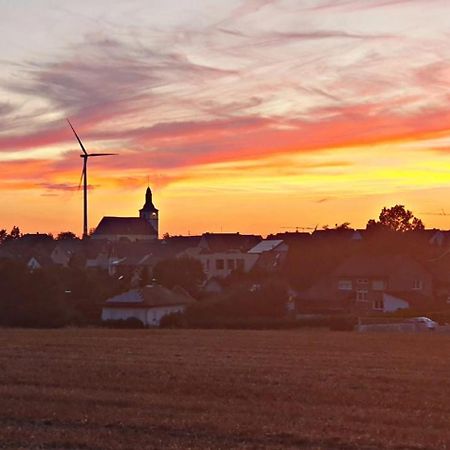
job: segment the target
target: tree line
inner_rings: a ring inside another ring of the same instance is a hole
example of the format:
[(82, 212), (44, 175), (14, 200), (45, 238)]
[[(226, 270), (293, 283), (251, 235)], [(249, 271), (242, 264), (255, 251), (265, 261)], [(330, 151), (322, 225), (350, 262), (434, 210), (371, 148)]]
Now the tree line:
[[(20, 230), (19, 226), (13, 226), (9, 232), (4, 228), (0, 230), (0, 244), (10, 241), (17, 240), (23, 237), (24, 235)], [(64, 231), (57, 234), (56, 238), (50, 233), (42, 234), (42, 236), (45, 236), (52, 240), (64, 241), (71, 240), (79, 240), (76, 234), (70, 231)]]

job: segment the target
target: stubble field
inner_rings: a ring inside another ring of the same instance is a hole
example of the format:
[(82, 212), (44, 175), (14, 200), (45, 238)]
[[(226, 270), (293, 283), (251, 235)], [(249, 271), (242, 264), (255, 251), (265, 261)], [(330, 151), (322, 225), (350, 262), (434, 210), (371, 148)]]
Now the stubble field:
[(407, 335), (346, 333), (319, 331), (303, 331), (85, 330), (24, 330), (0, 329), (0, 449), (84, 449), (221, 448), (387, 449), (450, 448), (450, 336), (427, 334)]

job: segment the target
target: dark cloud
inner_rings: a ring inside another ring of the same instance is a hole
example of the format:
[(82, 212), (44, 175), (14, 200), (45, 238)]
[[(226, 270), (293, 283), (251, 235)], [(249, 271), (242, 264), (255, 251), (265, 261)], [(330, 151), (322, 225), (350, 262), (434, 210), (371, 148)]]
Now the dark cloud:
[[(39, 186), (45, 189), (52, 191), (80, 191), (80, 186), (76, 185), (69, 184), (63, 183), (40, 183)], [(88, 190), (94, 190), (96, 186), (89, 184), (88, 186)]]
[(15, 109), (15, 107), (10, 103), (0, 102), (0, 117), (6, 116), (12, 113)]
[[(91, 35), (87, 37), (83, 45), (72, 49), (64, 60), (55, 62), (29, 62), (23, 67), (19, 77), (12, 81), (4, 82), (3, 87), (11, 92), (31, 98), (39, 98), (49, 104), (47, 112), (58, 112), (76, 119), (78, 126), (88, 125), (92, 126), (97, 122), (141, 112), (152, 104), (161, 102), (160, 95), (154, 92), (155, 89), (185, 83), (193, 84), (233, 74), (233, 71), (192, 62), (186, 55), (165, 50), (158, 51), (141, 45), (133, 45)], [(57, 124), (47, 123), (44, 130), (52, 129)]]

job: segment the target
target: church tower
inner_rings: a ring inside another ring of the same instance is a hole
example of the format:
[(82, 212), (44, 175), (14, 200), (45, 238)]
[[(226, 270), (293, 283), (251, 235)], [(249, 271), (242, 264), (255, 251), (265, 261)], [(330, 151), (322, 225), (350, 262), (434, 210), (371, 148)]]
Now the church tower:
[(145, 199), (145, 203), (142, 209), (140, 209), (139, 214), (140, 218), (144, 219), (153, 226), (156, 232), (156, 236), (158, 237), (158, 211), (155, 207), (152, 200), (152, 193), (150, 187), (147, 187)]

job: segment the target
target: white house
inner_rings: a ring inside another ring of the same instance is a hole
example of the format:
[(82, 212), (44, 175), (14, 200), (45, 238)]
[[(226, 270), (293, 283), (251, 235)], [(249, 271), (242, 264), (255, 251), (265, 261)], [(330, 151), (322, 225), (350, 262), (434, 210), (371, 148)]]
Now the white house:
[(117, 320), (138, 319), (146, 326), (159, 326), (161, 319), (168, 314), (183, 312), (187, 306), (195, 301), (188, 293), (181, 288), (175, 288), (171, 290), (162, 286), (156, 285), (148, 285), (141, 289), (134, 289), (111, 298), (106, 301), (102, 309), (101, 321)]
[(253, 268), (259, 257), (259, 254), (251, 254), (247, 251), (262, 240), (260, 236), (252, 235), (242, 235), (238, 233), (205, 233), (196, 247), (188, 248), (177, 256), (187, 256), (199, 260), (202, 264), (205, 275), (207, 280), (214, 278), (225, 278), (235, 271), (249, 272)]
[(231, 274), (234, 270), (239, 270), (246, 273), (250, 271), (254, 266), (258, 259), (259, 255), (230, 250), (222, 252), (200, 254), (196, 256), (202, 263), (206, 277), (209, 279), (214, 277), (219, 278), (224, 278)]

